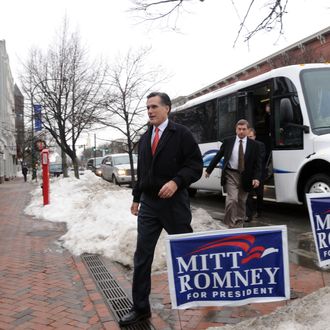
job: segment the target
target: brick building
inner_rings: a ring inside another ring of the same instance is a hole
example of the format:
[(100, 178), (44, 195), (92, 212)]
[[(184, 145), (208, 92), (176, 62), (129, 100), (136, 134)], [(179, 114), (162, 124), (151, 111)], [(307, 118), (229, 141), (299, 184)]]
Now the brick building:
[(213, 91), (240, 80), (246, 80), (276, 68), (289, 65), (308, 63), (321, 63), (330, 62), (330, 26), (285, 48), (265, 58), (242, 69), (213, 83), (198, 90), (189, 95), (179, 97), (173, 100), (173, 105), (178, 106), (190, 100)]
[(16, 139), (17, 154), (17, 158), (20, 162), (24, 160), (24, 98), (20, 90), (16, 84), (15, 83), (14, 88), (15, 113)]
[(9, 59), (7, 54), (4, 40), (0, 40), (0, 184), (5, 180), (9, 180), (16, 176), (16, 140), (15, 115), (14, 92), (14, 83), (9, 64)]

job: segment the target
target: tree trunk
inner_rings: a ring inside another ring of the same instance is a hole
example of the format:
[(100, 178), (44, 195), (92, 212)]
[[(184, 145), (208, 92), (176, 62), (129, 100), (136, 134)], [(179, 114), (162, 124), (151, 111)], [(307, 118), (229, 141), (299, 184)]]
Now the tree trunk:
[(134, 168), (133, 153), (132, 142), (130, 138), (130, 136), (128, 136), (128, 151), (130, 164), (131, 174), (131, 185), (133, 188), (135, 183)]
[(74, 174), (77, 179), (79, 179), (79, 166), (78, 159), (79, 158), (75, 157), (72, 159), (74, 170)]
[(69, 178), (68, 171), (67, 159), (67, 155), (62, 149), (61, 153), (62, 159), (62, 163), (63, 177), (67, 178), (68, 176)]

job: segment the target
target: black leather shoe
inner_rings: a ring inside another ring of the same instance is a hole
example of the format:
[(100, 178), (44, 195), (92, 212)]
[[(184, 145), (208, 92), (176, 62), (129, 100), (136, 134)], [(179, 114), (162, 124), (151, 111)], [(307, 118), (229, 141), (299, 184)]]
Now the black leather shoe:
[(119, 324), (120, 326), (124, 326), (134, 324), (140, 321), (147, 319), (151, 317), (151, 312), (143, 312), (145, 313), (138, 312), (134, 310), (131, 310), (129, 313), (124, 316), (119, 320)]

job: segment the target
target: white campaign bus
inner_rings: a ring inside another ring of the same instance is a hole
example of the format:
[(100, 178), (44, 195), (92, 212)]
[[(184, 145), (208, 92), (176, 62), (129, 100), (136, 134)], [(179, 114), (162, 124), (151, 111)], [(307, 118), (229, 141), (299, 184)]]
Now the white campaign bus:
[[(246, 118), (256, 131), (257, 139), (265, 143), (266, 149), (266, 173), (264, 199), (288, 203), (302, 203), (306, 192), (330, 192), (330, 65), (324, 64), (306, 64), (289, 66), (276, 69), (245, 81), (239, 81), (231, 85), (194, 99), (172, 110), (171, 116), (173, 120), (190, 128), (201, 149), (205, 167), (207, 167), (214, 155), (219, 149), (224, 138), (235, 135), (235, 123), (242, 118)], [(221, 191), (220, 182), (221, 162), (207, 180), (204, 176), (191, 186), (192, 191), (199, 189)], [(266, 105), (270, 105), (270, 112), (265, 110)]]

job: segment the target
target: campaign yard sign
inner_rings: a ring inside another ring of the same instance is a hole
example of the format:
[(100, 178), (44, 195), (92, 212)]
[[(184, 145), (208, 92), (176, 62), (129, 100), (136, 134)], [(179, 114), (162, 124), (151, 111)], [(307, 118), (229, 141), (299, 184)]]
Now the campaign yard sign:
[(312, 229), (320, 267), (328, 266), (330, 263), (330, 193), (314, 193), (312, 194), (306, 194), (306, 198), (307, 202)]
[(290, 298), (289, 271), (287, 236), (286, 226), (272, 226), (268, 227), (258, 227), (242, 229), (231, 229), (216, 231), (175, 235), (168, 235), (166, 240), (169, 287), (171, 296), (172, 308), (182, 309), (201, 306), (234, 306), (250, 303), (286, 300)]

